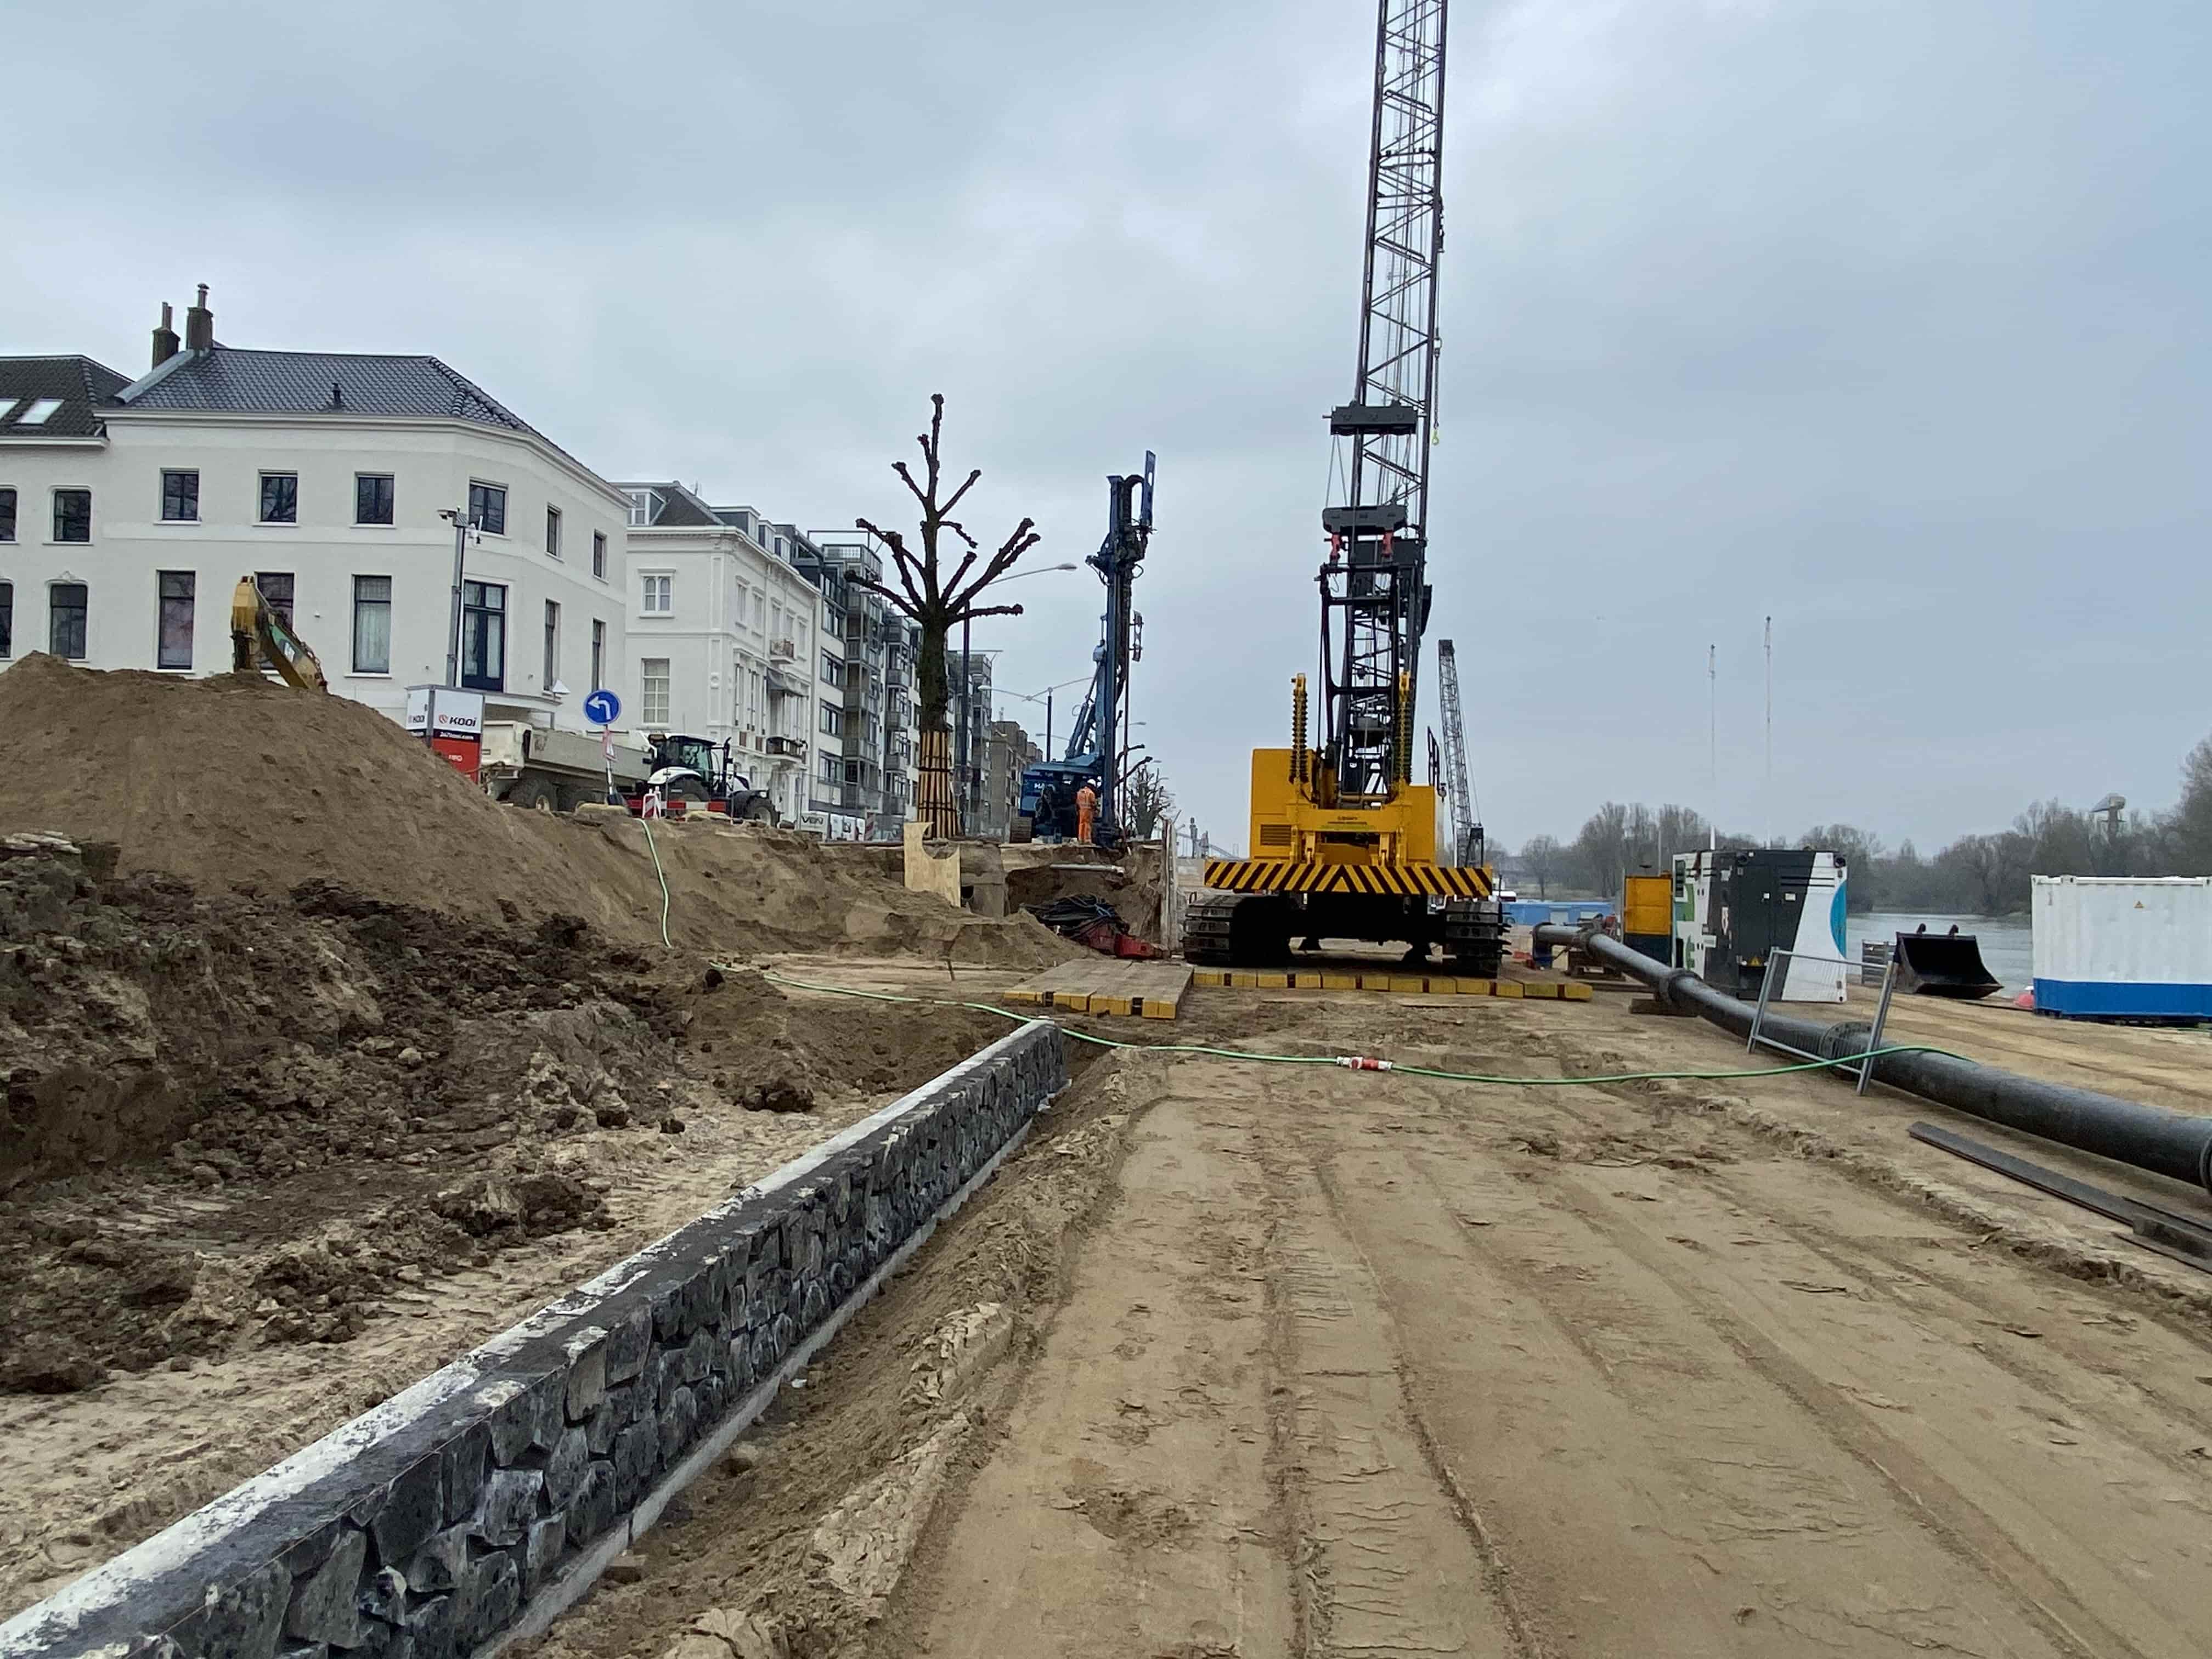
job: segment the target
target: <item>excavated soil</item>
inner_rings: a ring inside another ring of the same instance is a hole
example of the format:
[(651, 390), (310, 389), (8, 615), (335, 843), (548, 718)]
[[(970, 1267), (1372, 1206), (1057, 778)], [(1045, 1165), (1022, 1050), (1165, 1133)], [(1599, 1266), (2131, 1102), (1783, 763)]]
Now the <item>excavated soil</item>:
[(159, 872), (182, 878), (204, 893), (281, 895), (316, 877), (376, 897), (497, 925), (570, 915), (609, 939), (658, 946), (664, 898), (655, 860), (668, 878), (668, 933), (678, 946), (720, 954), (829, 949), (876, 955), (914, 951), (969, 963), (1040, 968), (1066, 959), (1074, 950), (1028, 918), (984, 919), (945, 905), (796, 834), (750, 827), (666, 824), (649, 846), (644, 826), (629, 819), (581, 822), (496, 804), (387, 718), (344, 698), (297, 691), (252, 674), (184, 679), (142, 672), (82, 670), (39, 653), (0, 674), (0, 831), (46, 830), (117, 847), (121, 872)]
[[(795, 1004), (753, 971), (678, 964), (599, 941), (576, 919), (550, 917), (532, 929), (475, 925), (311, 879), (283, 897), (204, 896), (179, 878), (152, 872), (99, 879), (105, 860), (40, 837), (0, 842), (0, 1051), (8, 1057), (0, 1138), (0, 1390), (63, 1393), (169, 1360), (275, 1343), (346, 1340), (377, 1316), (379, 1301), (399, 1272), (611, 1224), (587, 1152), (598, 1137), (680, 1135), (698, 1114), (800, 1113), (882, 1097), (941, 1072), (1004, 1029), (985, 1015), (883, 1004)], [(135, 1232), (126, 1218), (151, 1195), (189, 1195), (216, 1212), (185, 1235)], [(360, 1239), (324, 1240), (317, 1230), (339, 1219), (362, 1229)]]

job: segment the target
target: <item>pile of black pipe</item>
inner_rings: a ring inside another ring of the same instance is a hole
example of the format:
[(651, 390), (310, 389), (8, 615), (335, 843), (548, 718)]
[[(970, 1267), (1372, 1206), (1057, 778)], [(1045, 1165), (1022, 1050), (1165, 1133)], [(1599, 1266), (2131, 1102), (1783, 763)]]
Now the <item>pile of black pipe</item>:
[[(2187, 1115), (2085, 1090), (2021, 1076), (1945, 1054), (1915, 1052), (1881, 1054), (1872, 1063), (1875, 1081), (2008, 1127), (2200, 1187), (2212, 1194), (2212, 1118)], [(1650, 985), (1663, 1003), (1748, 1038), (1754, 1006), (1717, 991), (1693, 973), (1653, 960), (1597, 931), (1545, 925), (1533, 930), (1538, 945), (1577, 947), (1591, 957)], [(1760, 1028), (1780, 1043), (1829, 1060), (1845, 1060), (1867, 1053), (1872, 1030), (1864, 1021), (1825, 1024), (1769, 1011)], [(1836, 1069), (1848, 1079), (1856, 1066)]]

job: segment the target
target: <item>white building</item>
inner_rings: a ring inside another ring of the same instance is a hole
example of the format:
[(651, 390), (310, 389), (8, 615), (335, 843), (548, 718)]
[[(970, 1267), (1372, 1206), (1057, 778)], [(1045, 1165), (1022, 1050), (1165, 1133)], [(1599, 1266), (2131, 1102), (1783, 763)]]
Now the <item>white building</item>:
[[(408, 684), (444, 681), (450, 651), (456, 532), (447, 513), (466, 519), (459, 680), (487, 694), (487, 716), (580, 726), (584, 691), (607, 684), (635, 708), (635, 685), (626, 678), (622, 576), (628, 498), (435, 357), (248, 350), (216, 344), (203, 289), (180, 347), (165, 307), (150, 372), (132, 384), (85, 358), (0, 360), (0, 532), (1, 581), (11, 587), (14, 653), (45, 648), (92, 666), (209, 674), (230, 669), (229, 598), (240, 576), (250, 574), (321, 659), (332, 690), (403, 719)], [(55, 399), (56, 364), (74, 365), (82, 394)]]
[(818, 734), (822, 699), (830, 695), (817, 616), (821, 597), (775, 549), (777, 539), (751, 508), (715, 508), (679, 483), (633, 483), (618, 485), (628, 499), (629, 669), (640, 692), (633, 719), (641, 726), (731, 742), (738, 769), (769, 793), (780, 816), (793, 820), (809, 809), (820, 750), (836, 750), (836, 738)]

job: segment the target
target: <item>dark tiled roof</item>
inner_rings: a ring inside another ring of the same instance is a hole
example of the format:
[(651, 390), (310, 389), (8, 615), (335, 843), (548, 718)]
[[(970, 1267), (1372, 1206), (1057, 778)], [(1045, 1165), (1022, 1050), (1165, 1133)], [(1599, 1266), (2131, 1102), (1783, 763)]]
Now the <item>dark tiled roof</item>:
[[(100, 428), (94, 405), (109, 401), (129, 382), (128, 378), (84, 356), (0, 358), (0, 440), (16, 435), (84, 437), (98, 435)], [(26, 399), (61, 399), (61, 406), (35, 427), (20, 425)]]
[(655, 497), (655, 505), (650, 527), (720, 526), (726, 523), (707, 503), (684, 485), (672, 480), (620, 483), (616, 487), (625, 490), (651, 490)]
[(123, 400), (130, 408), (254, 413), (348, 413), (458, 418), (543, 437), (486, 392), (434, 356), (254, 350), (218, 345), (210, 349), (185, 355), (148, 377)]

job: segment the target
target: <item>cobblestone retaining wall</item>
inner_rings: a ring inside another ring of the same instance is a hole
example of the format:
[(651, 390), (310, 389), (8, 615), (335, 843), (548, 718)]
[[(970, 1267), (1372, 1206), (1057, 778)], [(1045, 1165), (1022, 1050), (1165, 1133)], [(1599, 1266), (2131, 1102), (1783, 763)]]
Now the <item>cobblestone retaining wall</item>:
[(1034, 1023), (1012, 1034), (475, 1351), (0, 1626), (0, 1656), (62, 1659), (96, 1654), (121, 1659), (451, 1659), (544, 1626), (773, 1396), (773, 1392), (1000, 1158), (1066, 1078), (1064, 1039), (1056, 1026)]

